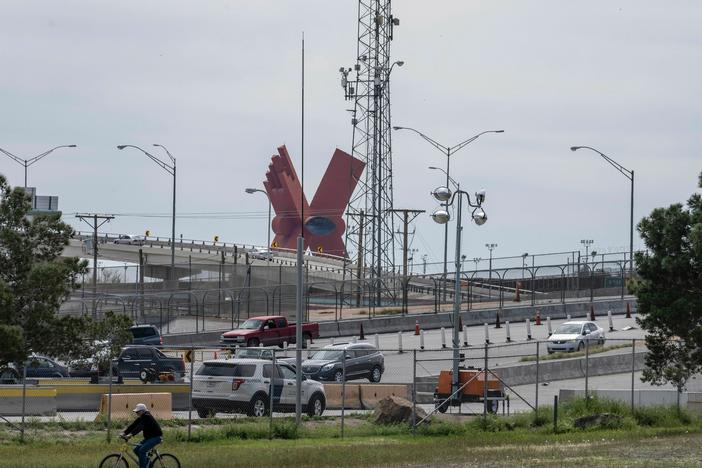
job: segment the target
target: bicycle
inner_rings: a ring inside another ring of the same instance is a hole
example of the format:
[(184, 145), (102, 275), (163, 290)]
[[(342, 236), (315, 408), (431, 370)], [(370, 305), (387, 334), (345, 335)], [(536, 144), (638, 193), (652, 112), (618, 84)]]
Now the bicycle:
[[(120, 452), (107, 455), (101, 462), (99, 468), (116, 468), (120, 467), (125, 468), (129, 468), (129, 458), (138, 466), (139, 462), (138, 458), (133, 453), (132, 449), (139, 444), (129, 442), (124, 437), (119, 436), (124, 442)], [(150, 459), (149, 468), (180, 468), (180, 463), (178, 459), (175, 455), (168, 453), (159, 453), (156, 447), (149, 452), (148, 457)]]

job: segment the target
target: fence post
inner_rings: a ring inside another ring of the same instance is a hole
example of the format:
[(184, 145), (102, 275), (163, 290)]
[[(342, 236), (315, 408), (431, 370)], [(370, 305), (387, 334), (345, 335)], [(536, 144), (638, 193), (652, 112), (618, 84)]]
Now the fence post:
[[(107, 426), (107, 442), (110, 443), (111, 441), (111, 427), (112, 397), (113, 369), (112, 362), (112, 343), (110, 343), (110, 347), (108, 369), (108, 379), (109, 377), (108, 386), (108, 403)], [(99, 377), (99, 371), (98, 373), (98, 379)]]
[(22, 403), (21, 426), (20, 437), (20, 441), (24, 443), (25, 425), (26, 400), (26, 379), (27, 375), (26, 368), (26, 362), (23, 365), (23, 374)]
[(553, 425), (554, 433), (558, 432), (557, 431), (558, 421), (558, 394), (554, 395), (553, 416)]
[(536, 342), (536, 402), (534, 405), (534, 412), (537, 418), (539, 415), (539, 343), (538, 339)]
[(413, 366), (412, 401), (413, 405), (412, 416), (412, 431), (413, 435), (416, 435), (416, 387), (417, 383), (416, 378), (416, 367), (417, 357), (416, 353), (417, 353), (416, 349), (413, 349)]
[(634, 388), (635, 380), (635, 351), (636, 339), (632, 339), (632, 360), (631, 383), (631, 410), (633, 415), (635, 405), (635, 392)]
[(586, 339), (585, 350), (586, 348), (585, 363), (585, 393), (586, 407), (589, 407), (588, 383), (589, 375), (589, 339)]
[[(274, 384), (274, 378), (273, 374), (270, 378), (269, 397), (269, 440), (272, 440), (273, 424), (274, 395), (275, 391)], [(276, 350), (273, 350), (273, 361), (272, 359), (273, 369), (276, 365)], [(283, 383), (281, 379), (281, 384)], [(282, 391), (281, 394), (282, 397)]]
[(191, 344), (190, 374), (189, 399), (188, 424), (188, 441), (192, 440), (191, 439), (192, 421), (192, 411), (193, 407), (192, 400), (193, 391), (194, 369), (194, 348)]
[(487, 408), (488, 402), (487, 398), (488, 394), (488, 386), (487, 382), (488, 376), (488, 345), (487, 342), (484, 346), (484, 374), (483, 395), (484, 399), (483, 412), (483, 417), (485, 422), (487, 415)]
[(341, 412), (341, 438), (344, 439), (345, 415), (345, 394), (346, 372), (346, 353), (344, 350), (342, 360), (342, 382), (341, 401), (342, 405)]

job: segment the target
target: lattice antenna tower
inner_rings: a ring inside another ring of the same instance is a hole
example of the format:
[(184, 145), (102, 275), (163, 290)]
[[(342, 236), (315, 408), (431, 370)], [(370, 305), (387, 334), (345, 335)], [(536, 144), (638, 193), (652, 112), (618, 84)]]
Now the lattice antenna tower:
[(359, 0), (357, 56), (353, 68), (341, 68), (341, 82), (346, 99), (354, 102), (351, 121), (353, 129), (352, 144), (353, 156), (365, 162), (366, 168), (349, 203), (347, 214), (346, 247), (348, 252), (355, 252), (357, 265), (363, 265), (359, 276), (382, 279), (393, 272), (395, 263), (393, 196), (391, 136), (390, 75), (394, 65), (402, 66), (403, 62), (391, 62), (390, 51), (394, 27), (399, 25), (399, 20), (391, 14), (391, 0)]

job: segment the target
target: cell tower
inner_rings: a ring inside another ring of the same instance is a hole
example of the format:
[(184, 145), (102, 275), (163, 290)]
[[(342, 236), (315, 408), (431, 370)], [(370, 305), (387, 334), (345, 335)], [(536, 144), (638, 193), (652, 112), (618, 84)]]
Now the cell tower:
[[(390, 78), (393, 67), (404, 65), (401, 61), (391, 62), (390, 49), (394, 27), (399, 25), (399, 20), (391, 14), (391, 0), (359, 0), (357, 56), (354, 68), (341, 68), (341, 82), (346, 99), (354, 102), (351, 122), (353, 127), (352, 146), (352, 155), (366, 163), (366, 169), (349, 204), (346, 249), (357, 253), (358, 276), (381, 280), (393, 272), (395, 263), (393, 208), (393, 197), (391, 135)], [(356, 75), (354, 80), (349, 75), (352, 71)]]

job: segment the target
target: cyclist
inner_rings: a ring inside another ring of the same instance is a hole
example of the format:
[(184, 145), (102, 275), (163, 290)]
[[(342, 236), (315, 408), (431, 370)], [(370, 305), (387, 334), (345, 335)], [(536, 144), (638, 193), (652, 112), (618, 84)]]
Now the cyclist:
[(140, 468), (147, 468), (149, 462), (148, 455), (149, 451), (162, 442), (162, 431), (160, 426), (156, 420), (147, 409), (146, 404), (140, 403), (135, 406), (133, 412), (137, 414), (137, 419), (128, 426), (123, 432), (122, 437), (126, 440), (143, 431), (143, 435), (144, 439), (134, 447), (133, 451), (139, 457)]

